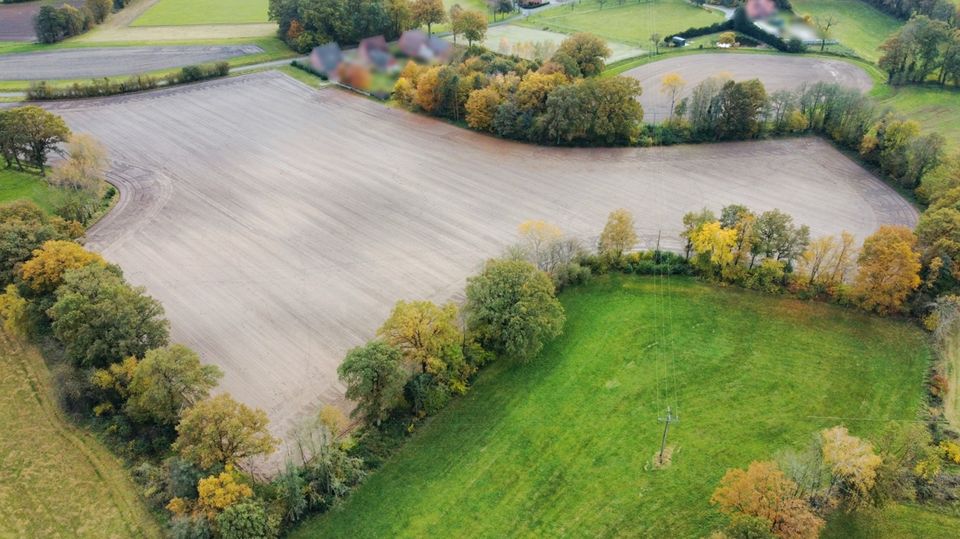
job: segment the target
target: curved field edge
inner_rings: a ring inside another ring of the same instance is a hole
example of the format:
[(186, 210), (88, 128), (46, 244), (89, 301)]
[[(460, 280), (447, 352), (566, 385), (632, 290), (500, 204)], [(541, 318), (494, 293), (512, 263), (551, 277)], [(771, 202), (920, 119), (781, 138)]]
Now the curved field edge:
[[(871, 437), (890, 420), (914, 420), (923, 402), (923, 380), (931, 358), (925, 334), (912, 323), (877, 318), (843, 308), (709, 286), (691, 279), (671, 278), (661, 292), (656, 279), (612, 276), (561, 294), (568, 317), (564, 335), (547, 347), (539, 359), (528, 365), (496, 363), (480, 376), (472, 391), (422, 427), (382, 469), (374, 473), (340, 508), (305, 523), (291, 537), (312, 537), (565, 535), (704, 536), (724, 522), (707, 501), (725, 469), (775, 457), (778, 451), (803, 447), (817, 430), (842, 423), (858, 435)], [(678, 451), (669, 470), (648, 471), (662, 431), (655, 418), (670, 403), (680, 409), (680, 422), (671, 430), (670, 441)]]
[(49, 371), (35, 348), (22, 345), (4, 335), (0, 335), (0, 430), (5, 434), (0, 440), (3, 473), (0, 477), (0, 535), (27, 537), (160, 537), (159, 525), (142, 503), (136, 488), (121, 462), (91, 435), (64, 420), (53, 395)]

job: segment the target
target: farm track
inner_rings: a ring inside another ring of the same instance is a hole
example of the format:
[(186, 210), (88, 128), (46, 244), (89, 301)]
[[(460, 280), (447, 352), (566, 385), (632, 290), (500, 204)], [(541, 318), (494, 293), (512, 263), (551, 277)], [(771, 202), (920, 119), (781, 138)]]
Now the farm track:
[(44, 105), (65, 117), (73, 130), (93, 133), (111, 149), (112, 179), (121, 191), (121, 204), (89, 232), (88, 244), (122, 267), (129, 279), (162, 301), (172, 324), (174, 340), (189, 345), (226, 372), (221, 388), (269, 413), (275, 433), (285, 435), (294, 420), (326, 401), (346, 406), (335, 371), (346, 350), (370, 338), (397, 299), (458, 299), (466, 278), (513, 240), (518, 223), (528, 219), (546, 219), (591, 245), (612, 208), (625, 207), (635, 215), (642, 248), (653, 248), (662, 230), (664, 247), (678, 249), (682, 213), (706, 206), (716, 210), (728, 203), (742, 203), (760, 211), (779, 208), (810, 226), (813, 236), (847, 230), (861, 239), (882, 224), (915, 225), (917, 212), (891, 189), (824, 141), (813, 138), (646, 149), (628, 148), (564, 149), (518, 144), (478, 134), (336, 90), (315, 91), (276, 71), (145, 93)]

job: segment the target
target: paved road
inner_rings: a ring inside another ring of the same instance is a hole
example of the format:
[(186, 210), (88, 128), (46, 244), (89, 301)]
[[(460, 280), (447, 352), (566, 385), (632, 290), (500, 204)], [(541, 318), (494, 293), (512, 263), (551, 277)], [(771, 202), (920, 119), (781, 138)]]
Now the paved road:
[(778, 90), (793, 89), (805, 83), (831, 82), (865, 91), (872, 87), (872, 79), (861, 67), (845, 61), (815, 57), (774, 54), (724, 53), (710, 53), (678, 56), (647, 64), (623, 73), (623, 75), (638, 79), (644, 89), (640, 100), (645, 112), (645, 122), (659, 122), (668, 117), (670, 106), (669, 97), (660, 91), (661, 81), (667, 73), (677, 73), (688, 83), (678, 99), (689, 95), (693, 88), (705, 79), (715, 76), (725, 76), (738, 81), (757, 78), (765, 84), (768, 94)]
[(227, 59), (262, 52), (261, 47), (254, 45), (235, 45), (231, 46), (178, 46), (144, 47), (82, 48), (0, 55), (0, 80), (45, 80), (91, 78), (141, 73), (163, 69)]
[(122, 267), (128, 278), (162, 301), (172, 325), (173, 338), (190, 346), (226, 372), (221, 388), (269, 413), (275, 434), (285, 435), (292, 422), (325, 402), (345, 404), (335, 370), (347, 349), (370, 339), (397, 299), (447, 300), (461, 296), (466, 277), (513, 241), (519, 222), (542, 218), (592, 245), (612, 208), (625, 207), (635, 214), (642, 248), (653, 248), (662, 229), (664, 247), (680, 248), (681, 214), (707, 206), (716, 210), (728, 203), (743, 203), (759, 211), (780, 208), (811, 227), (814, 236), (848, 230), (861, 239), (884, 223), (914, 225), (918, 216), (911, 206), (879, 180), (821, 140), (815, 138), (663, 148), (561, 149), (513, 143), (479, 134), (334, 89), (315, 91), (278, 72), (273, 71), (140, 94), (49, 104), (75, 131), (92, 133), (109, 147), (113, 164), (111, 178), (121, 191), (120, 204), (90, 232), (88, 244)]

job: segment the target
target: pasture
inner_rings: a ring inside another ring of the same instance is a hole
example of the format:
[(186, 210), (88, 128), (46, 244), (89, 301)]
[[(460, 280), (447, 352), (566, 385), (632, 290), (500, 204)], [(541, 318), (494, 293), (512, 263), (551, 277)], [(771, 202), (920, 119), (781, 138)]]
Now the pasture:
[(804, 83), (829, 82), (866, 91), (874, 84), (871, 77), (857, 65), (840, 60), (783, 55), (728, 53), (688, 54), (669, 57), (663, 60), (648, 63), (621, 73), (626, 76), (638, 79), (645, 90), (640, 98), (648, 122), (662, 121), (670, 116), (670, 97), (659, 90), (664, 76), (670, 73), (679, 74), (687, 83), (677, 100), (689, 96), (695, 86), (707, 78), (721, 76), (739, 80), (758, 78), (764, 85), (768, 93), (780, 90), (791, 90)]
[(0, 168), (0, 205), (20, 200), (30, 200), (48, 212), (53, 209), (57, 195), (57, 190), (49, 185), (43, 178), (37, 175), (21, 172), (13, 169)]
[(684, 0), (666, 0), (635, 2), (607, 2), (601, 7), (596, 0), (586, 0), (582, 2), (569, 2), (571, 7), (563, 6), (537, 12), (517, 23), (529, 27), (565, 33), (590, 32), (609, 40), (644, 47), (652, 46), (648, 38), (655, 32), (663, 36), (693, 27), (706, 26), (724, 20), (721, 13), (692, 5)]
[(837, 22), (831, 30), (831, 39), (836, 39), (844, 46), (852, 50), (862, 58), (875, 63), (880, 57), (879, 45), (903, 23), (896, 19), (859, 0), (793, 0), (794, 12), (800, 15), (809, 15), (822, 18), (833, 17)]
[(949, 148), (956, 148), (960, 143), (960, 91), (952, 88), (944, 88), (932, 86), (909, 86), (895, 87), (883, 86), (876, 91), (875, 96), (882, 104), (890, 106), (897, 112), (911, 119), (919, 121), (925, 131), (941, 133), (948, 142), (948, 152), (954, 152)]
[[(930, 358), (923, 332), (909, 322), (882, 319), (842, 308), (717, 287), (684, 278), (665, 279), (612, 276), (566, 291), (560, 295), (567, 317), (564, 333), (530, 364), (495, 363), (480, 375), (471, 392), (435, 416), (338, 508), (307, 522), (291, 537), (442, 537), (567, 536), (704, 537), (725, 522), (707, 501), (726, 469), (773, 458), (778, 451), (804, 448), (818, 430), (842, 423), (857, 435), (869, 437), (885, 427), (885, 420), (913, 420), (923, 404), (923, 378)], [(668, 442), (675, 450), (669, 467), (658, 471), (649, 466), (659, 446), (663, 426), (657, 420), (668, 404), (679, 410), (680, 421), (672, 426)]]
[(485, 258), (499, 254), (512, 240), (519, 222), (544, 218), (591, 245), (612, 209), (623, 206), (635, 214), (642, 248), (653, 248), (660, 234), (666, 247), (678, 248), (682, 213), (707, 206), (717, 210), (725, 204), (743, 203), (761, 211), (779, 207), (810, 227), (814, 235), (848, 230), (861, 239), (884, 223), (914, 225), (917, 212), (891, 189), (822, 140), (802, 139), (645, 149), (631, 148), (587, 149), (541, 148), (499, 140), (331, 89), (318, 92), (278, 72), (269, 72), (135, 95), (47, 105), (76, 131), (92, 133), (111, 149), (111, 179), (122, 193), (117, 207), (90, 231), (87, 244), (122, 266), (128, 279), (161, 300), (171, 321), (173, 340), (186, 344), (226, 372), (220, 388), (269, 413), (275, 433), (285, 435), (292, 421), (325, 402), (344, 403), (335, 371), (346, 350), (370, 338), (397, 299), (445, 300), (455, 296)]
[(12, 341), (0, 332), (0, 429), (4, 433), (0, 440), (0, 527), (4, 536), (23, 537), (103, 538), (108, 537), (160, 537), (159, 527), (140, 500), (136, 488), (119, 459), (103, 446), (89, 433), (65, 421), (51, 390), (50, 373), (36, 350)]
[[(539, 50), (550, 54), (542, 54), (540, 59), (548, 59), (559, 46), (561, 42), (569, 36), (563, 33), (542, 30), (514, 24), (506, 24), (489, 27), (482, 45), (490, 50), (503, 54), (514, 54), (529, 59), (535, 59)], [(609, 63), (637, 56), (644, 54), (644, 49), (623, 43), (608, 40), (607, 44), (613, 54), (606, 60)], [(452, 41), (452, 37), (448, 36), (444, 39)]]
[(159, 0), (133, 21), (131, 26), (165, 26), (268, 23), (267, 0)]

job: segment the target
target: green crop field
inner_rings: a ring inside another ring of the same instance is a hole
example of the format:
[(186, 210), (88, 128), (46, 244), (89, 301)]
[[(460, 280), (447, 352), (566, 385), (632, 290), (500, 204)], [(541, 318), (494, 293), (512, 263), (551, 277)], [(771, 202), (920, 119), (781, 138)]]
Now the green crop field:
[(0, 205), (17, 200), (31, 200), (47, 211), (52, 211), (57, 193), (56, 188), (52, 187), (41, 177), (34, 174), (24, 173), (11, 169), (0, 169)]
[(823, 17), (832, 16), (837, 22), (831, 30), (832, 37), (864, 59), (874, 62), (879, 59), (880, 53), (877, 49), (880, 44), (903, 23), (902, 22), (858, 0), (794, 0), (792, 3), (795, 13), (802, 15), (808, 14), (814, 17)]
[(48, 370), (36, 351), (12, 342), (0, 331), (0, 432), (0, 455), (3, 472), (0, 476), (0, 537), (160, 537), (159, 526), (141, 503), (135, 486), (124, 469), (122, 463), (88, 433), (65, 422), (51, 393)]
[(169, 26), (190, 25), (268, 23), (267, 0), (161, 0), (133, 22), (130, 26)]
[(667, 0), (649, 1), (641, 3), (626, 1), (622, 4), (607, 1), (601, 10), (596, 0), (585, 0), (581, 3), (570, 3), (574, 8), (558, 7), (537, 13), (517, 23), (530, 27), (566, 33), (590, 32), (610, 40), (647, 47), (651, 46), (648, 38), (655, 32), (665, 35), (689, 28), (709, 25), (723, 20), (722, 14), (692, 5), (682, 0)]
[[(420, 429), (406, 445), (337, 509), (306, 522), (293, 537), (415, 537), (586, 536), (701, 537), (725, 523), (707, 501), (726, 469), (773, 457), (780, 450), (804, 447), (818, 430), (843, 423), (855, 434), (869, 437), (884, 427), (887, 419), (913, 420), (921, 407), (924, 377), (930, 358), (924, 333), (911, 323), (880, 318), (824, 304), (776, 298), (736, 289), (714, 287), (686, 278), (671, 278), (661, 295), (655, 279), (613, 276), (565, 292), (560, 296), (568, 315), (564, 335), (547, 347), (537, 361), (525, 365), (497, 362), (482, 374), (469, 394), (456, 401)], [(663, 430), (657, 419), (669, 402), (679, 409), (680, 421), (670, 432), (670, 444), (676, 449), (671, 466), (662, 470), (649, 469)]]

